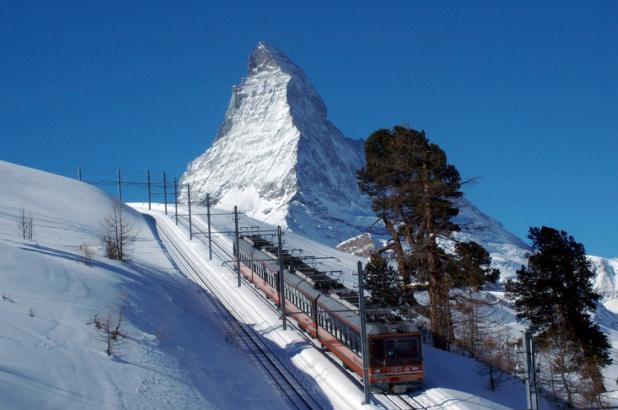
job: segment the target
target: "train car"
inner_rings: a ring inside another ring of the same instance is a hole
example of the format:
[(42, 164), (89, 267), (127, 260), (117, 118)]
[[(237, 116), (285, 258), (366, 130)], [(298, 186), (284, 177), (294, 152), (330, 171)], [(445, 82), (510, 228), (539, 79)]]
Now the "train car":
[[(345, 287), (337, 280), (309, 265), (300, 256), (295, 256), (284, 250), (281, 255), (284, 265), (284, 293), (287, 313), (307, 332), (341, 360), (345, 367), (363, 377), (360, 322), (357, 292)], [(423, 380), (423, 369), (421, 336), (418, 328), (385, 311), (372, 310), (366, 322), (369, 363), (369, 381), (373, 391), (401, 393), (420, 387)], [(243, 276), (254, 284), (279, 306), (279, 264), (277, 256), (278, 247), (260, 235), (244, 233), (240, 242), (239, 254)]]

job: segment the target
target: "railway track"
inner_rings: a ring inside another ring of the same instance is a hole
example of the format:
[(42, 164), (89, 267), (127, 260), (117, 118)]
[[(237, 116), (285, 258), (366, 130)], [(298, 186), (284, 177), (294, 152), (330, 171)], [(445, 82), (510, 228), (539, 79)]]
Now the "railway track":
[(253, 328), (249, 326), (244, 326), (236, 319), (244, 317), (223, 294), (216, 283), (208, 279), (192, 261), (184, 250), (174, 241), (173, 236), (162, 224), (157, 224), (158, 230), (170, 256), (174, 261), (178, 268), (182, 271), (199, 285), (211, 294), (206, 293), (206, 300), (223, 315), (226, 330), (236, 335), (243, 346), (250, 354), (255, 362), (268, 378), (288, 404), (295, 409), (320, 409), (324, 408), (302, 384), (298, 382), (294, 376), (266, 344)]
[(390, 410), (409, 409), (428, 409), (428, 407), (424, 405), (416, 399), (408, 395), (394, 395), (378, 394), (374, 394), (374, 398), (378, 401), (388, 409)]

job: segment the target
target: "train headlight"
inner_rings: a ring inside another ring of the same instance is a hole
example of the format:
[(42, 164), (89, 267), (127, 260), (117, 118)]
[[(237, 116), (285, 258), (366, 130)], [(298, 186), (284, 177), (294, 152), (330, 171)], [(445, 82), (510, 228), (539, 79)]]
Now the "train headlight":
[(416, 371), (420, 369), (417, 367), (412, 367), (412, 370)]
[(374, 373), (379, 374), (381, 373), (381, 370), (380, 369), (376, 369)]

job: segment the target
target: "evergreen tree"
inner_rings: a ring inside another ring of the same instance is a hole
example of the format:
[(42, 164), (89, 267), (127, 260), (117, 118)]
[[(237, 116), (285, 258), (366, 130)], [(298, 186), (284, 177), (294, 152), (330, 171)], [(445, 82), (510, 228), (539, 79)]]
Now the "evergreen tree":
[(378, 253), (372, 253), (369, 263), (365, 267), (366, 277), (366, 288), (370, 291), (372, 302), (378, 306), (385, 307), (397, 307), (401, 304), (402, 296), (402, 288), (399, 274), (393, 267), (389, 265), (388, 261)]
[[(454, 253), (448, 260), (451, 283), (451, 287), (459, 289), (450, 295), (451, 300), (454, 300), (454, 309), (459, 313), (458, 320), (455, 321), (454, 326), (457, 330), (458, 344), (463, 347), (474, 357), (482, 356), (483, 360), (488, 363), (495, 361), (504, 355), (498, 349), (492, 349), (495, 351), (488, 351), (492, 346), (496, 347), (496, 341), (493, 332), (489, 335), (481, 322), (481, 310), (490, 303), (486, 297), (479, 292), (486, 283), (495, 283), (499, 277), (499, 271), (490, 267), (491, 263), (491, 258), (488, 252), (476, 242), (456, 242)], [(491, 370), (489, 376), (493, 376)]]
[(600, 377), (600, 368), (611, 363), (608, 339), (590, 317), (590, 313), (594, 311), (600, 296), (592, 290), (592, 280), (594, 275), (586, 258), (584, 246), (565, 232), (544, 226), (540, 228), (530, 228), (528, 236), (532, 242), (532, 252), (529, 257), (528, 266), (517, 271), (517, 281), (509, 280), (506, 285), (507, 296), (514, 301), (518, 318), (528, 320), (533, 330), (539, 333), (537, 338), (542, 348), (551, 349), (561, 340), (560, 349), (569, 353), (569, 362), (577, 368), (586, 370), (584, 374), (590, 383), (597, 384)]
[(491, 268), (491, 258), (487, 250), (477, 243), (473, 241), (467, 242), (458, 242), (455, 247), (455, 252), (451, 261), (451, 267), (450, 272), (452, 283), (452, 287), (468, 289), (474, 292), (478, 292), (486, 283), (494, 283), (498, 280), (500, 273), (498, 269)]
[(455, 167), (447, 163), (446, 155), (442, 149), (428, 140), (424, 132), (402, 127), (394, 127), (393, 130), (382, 129), (371, 134), (365, 144), (366, 166), (357, 173), (360, 190), (371, 198), (373, 209), (384, 224), (391, 237), (388, 247), (395, 251), (398, 267), (403, 279), (405, 296), (409, 292), (412, 276), (416, 274), (416, 280), (426, 284), (430, 299), (429, 314), (435, 347), (446, 348), (452, 331), (450, 309), (448, 297), (450, 280), (448, 276), (445, 253), (438, 247), (437, 237), (449, 237), (458, 227), (451, 219), (459, 213), (453, 202), (462, 195), (460, 191), (461, 179)]

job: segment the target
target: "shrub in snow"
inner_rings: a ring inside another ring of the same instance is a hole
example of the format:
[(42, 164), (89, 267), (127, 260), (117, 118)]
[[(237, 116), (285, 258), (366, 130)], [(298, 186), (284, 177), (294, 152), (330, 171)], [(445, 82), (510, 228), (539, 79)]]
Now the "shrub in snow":
[(92, 248), (88, 245), (84, 243), (82, 244), (81, 244), (79, 248), (83, 258), (84, 264), (88, 266), (91, 266), (93, 253)]
[(19, 216), (17, 222), (17, 232), (20, 239), (32, 241), (33, 236), (33, 217), (29, 212), (22, 208)]
[(126, 336), (122, 327), (123, 323), (123, 316), (120, 310), (115, 311), (111, 310), (101, 315), (100, 313), (95, 314), (92, 319), (88, 324), (92, 325), (103, 334), (103, 338), (106, 344), (106, 348), (105, 351), (109, 357), (115, 354), (117, 345), (120, 341), (120, 339), (126, 337)]
[(101, 240), (105, 249), (105, 256), (113, 260), (126, 261), (128, 247), (136, 241), (136, 229), (135, 224), (123, 217), (122, 203), (115, 203), (111, 214), (102, 221), (102, 227)]

